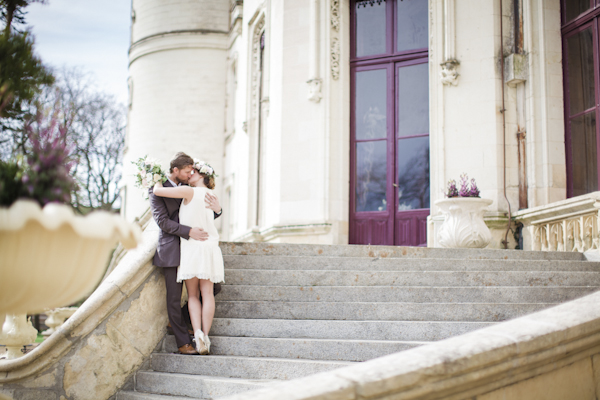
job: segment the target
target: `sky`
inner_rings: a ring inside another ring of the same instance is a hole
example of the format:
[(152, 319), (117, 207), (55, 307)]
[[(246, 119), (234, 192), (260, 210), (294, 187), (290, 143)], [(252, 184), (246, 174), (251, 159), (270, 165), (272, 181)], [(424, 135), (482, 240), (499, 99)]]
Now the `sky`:
[(88, 73), (97, 84), (98, 89), (113, 95), (117, 101), (126, 104), (127, 99), (128, 51), (130, 43), (130, 0), (48, 0), (46, 5), (35, 3), (27, 7), (26, 23), (35, 37), (34, 51), (39, 55), (43, 63), (53, 67), (77, 67)]

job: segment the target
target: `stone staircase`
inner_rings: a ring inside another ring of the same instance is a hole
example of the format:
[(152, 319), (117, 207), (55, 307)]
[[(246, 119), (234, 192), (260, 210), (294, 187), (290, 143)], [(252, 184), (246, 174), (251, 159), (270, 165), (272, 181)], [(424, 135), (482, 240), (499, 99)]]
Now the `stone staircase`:
[(211, 356), (186, 356), (175, 354), (176, 348), (173, 336), (166, 336), (159, 348), (136, 374), (128, 386), (116, 395), (116, 400), (135, 400), (212, 399), (265, 386), (277, 381), (296, 378), (341, 367), (465, 333), (494, 323), (537, 311), (600, 290), (600, 263), (586, 261), (581, 253), (558, 253), (499, 250), (463, 250), (373, 246), (334, 246), (271, 244), (223, 243), (226, 285), (217, 297), (216, 314), (211, 334)]

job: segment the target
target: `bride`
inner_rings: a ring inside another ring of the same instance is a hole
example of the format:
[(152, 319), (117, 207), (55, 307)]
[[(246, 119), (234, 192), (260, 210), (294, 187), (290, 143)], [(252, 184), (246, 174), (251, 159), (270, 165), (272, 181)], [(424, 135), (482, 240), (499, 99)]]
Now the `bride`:
[(214, 223), (214, 213), (205, 204), (204, 200), (207, 192), (211, 193), (215, 186), (215, 176), (213, 168), (209, 165), (201, 161), (195, 161), (193, 174), (189, 181), (190, 186), (164, 187), (159, 182), (154, 186), (153, 194), (162, 197), (183, 199), (179, 214), (180, 223), (189, 226), (200, 227), (209, 234), (208, 240), (204, 241), (189, 240), (181, 241), (181, 259), (177, 274), (177, 282), (185, 281), (186, 288), (188, 293), (188, 306), (195, 337), (196, 349), (202, 356), (210, 353), (210, 340), (208, 336), (213, 320), (215, 309), (215, 302), (212, 284), (224, 282), (224, 267), (222, 255), (219, 245), (219, 235)]

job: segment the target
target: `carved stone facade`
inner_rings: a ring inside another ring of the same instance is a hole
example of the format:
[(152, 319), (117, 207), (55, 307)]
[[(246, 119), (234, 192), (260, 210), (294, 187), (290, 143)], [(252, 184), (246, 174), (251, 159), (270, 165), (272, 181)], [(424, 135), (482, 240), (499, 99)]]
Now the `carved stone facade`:
[[(351, 79), (350, 56), (352, 44), (351, 7), (372, 7), (369, 1), (357, 3), (351, 0), (307, 0), (302, 2), (187, 0), (157, 19), (153, 13), (162, 11), (160, 0), (134, 1), (130, 58), (131, 90), (125, 175), (129, 175), (128, 160), (149, 153), (167, 163), (171, 155), (182, 148), (211, 162), (221, 177), (216, 191), (228, 209), (220, 222), (224, 240), (262, 240), (319, 243), (348, 243), (350, 196)], [(535, 208), (566, 199), (565, 138), (563, 115), (561, 27), (559, 1), (520, 0), (519, 24), (515, 25), (514, 2), (483, 2), (479, 0), (428, 0), (428, 47), (431, 216), (428, 223), (429, 246), (436, 245), (434, 237), (444, 217), (434, 202), (442, 198), (448, 180), (465, 172), (477, 180), (482, 197), (493, 201), (484, 217), (494, 236), (489, 246), (501, 249), (508, 225), (509, 203), (512, 214), (523, 204)], [(128, 181), (125, 213), (128, 220), (148, 205)], [(520, 29), (522, 53), (511, 56), (516, 28)], [(373, 1), (374, 7), (396, 5), (395, 0)], [(505, 55), (507, 79), (501, 75), (501, 54)], [(512, 234), (508, 234), (509, 248), (516, 245)], [(328, 226), (322, 230), (296, 227)]]

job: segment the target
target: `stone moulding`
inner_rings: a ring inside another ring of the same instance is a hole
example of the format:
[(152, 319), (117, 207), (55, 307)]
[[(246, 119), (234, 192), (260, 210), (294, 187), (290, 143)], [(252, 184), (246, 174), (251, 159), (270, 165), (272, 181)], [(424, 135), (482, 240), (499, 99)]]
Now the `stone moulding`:
[[(49, 368), (62, 359), (68, 352), (97, 327), (118, 307), (144, 283), (156, 269), (150, 262), (154, 254), (158, 240), (158, 228), (152, 221), (148, 227), (141, 236), (140, 242), (137, 247), (121, 258), (118, 266), (98, 287), (75, 313), (55, 332), (31, 352), (20, 358), (15, 360), (0, 362), (0, 386), (25, 379)], [(89, 224), (88, 229), (95, 225)]]
[(136, 60), (146, 55), (163, 51), (168, 51), (178, 49), (207, 49), (226, 50), (228, 46), (228, 32), (214, 31), (190, 31), (168, 32), (143, 39), (131, 45), (129, 52), (129, 66)]
[[(33, 201), (19, 200), (9, 208), (0, 208), (0, 315), (7, 313), (13, 314), (32, 313), (73, 303), (91, 292), (100, 280), (105, 270), (106, 262), (115, 244), (119, 241), (127, 248), (135, 248), (142, 233), (137, 225), (128, 223), (118, 216), (103, 212), (94, 212), (85, 217), (76, 216), (70, 207), (57, 204), (50, 204), (43, 208)], [(80, 268), (83, 263), (87, 268)]]
[[(600, 309), (596, 306), (600, 300), (600, 291), (562, 305), (466, 334), (351, 366), (278, 384), (262, 389), (222, 398), (222, 400), (248, 400), (252, 399), (271, 400), (281, 399), (296, 400), (317, 400), (336, 399), (359, 400), (373, 399), (432, 400), (438, 399), (457, 400), (472, 398), (532, 379), (550, 379), (547, 374), (581, 361), (590, 362), (589, 375), (572, 382), (561, 380), (561, 384), (570, 385), (573, 390), (584, 382), (587, 387), (595, 388), (595, 380), (591, 365), (600, 360)], [(536, 393), (520, 393), (526, 398), (542, 398)]]
[(324, 222), (323, 223), (303, 224), (274, 225), (264, 229), (255, 228), (235, 239), (239, 242), (265, 242), (276, 239), (283, 236), (293, 236), (298, 235), (302, 236), (307, 235), (321, 235), (329, 233), (332, 227), (332, 223)]

